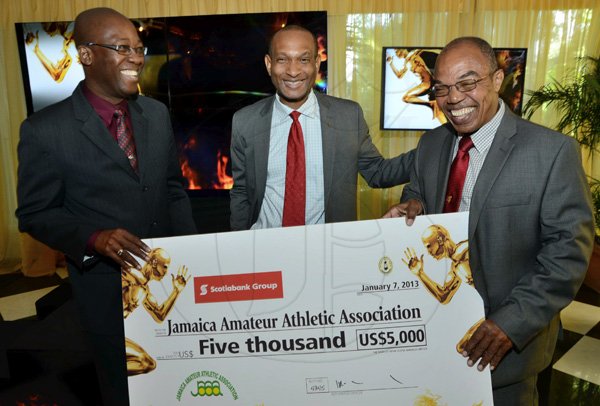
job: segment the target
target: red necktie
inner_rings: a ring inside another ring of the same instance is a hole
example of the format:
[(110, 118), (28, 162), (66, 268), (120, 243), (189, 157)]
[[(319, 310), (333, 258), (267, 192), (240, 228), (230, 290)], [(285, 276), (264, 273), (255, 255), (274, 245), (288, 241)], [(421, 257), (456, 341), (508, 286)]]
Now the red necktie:
[(469, 162), (469, 151), (474, 145), (470, 136), (462, 136), (461, 140), (460, 140), (457, 154), (452, 163), (448, 180), (446, 196), (443, 212), (446, 213), (456, 212), (459, 210), (463, 187)]
[(290, 226), (305, 225), (306, 190), (306, 171), (304, 141), (301, 125), (297, 118), (302, 114), (297, 111), (293, 111), (290, 115), (293, 121), (289, 134), (287, 148), (285, 190), (282, 225), (285, 227)]
[(119, 146), (125, 153), (129, 160), (131, 166), (137, 173), (137, 159), (135, 145), (132, 133), (129, 129), (126, 124), (125, 112), (120, 108), (116, 108), (114, 115), (116, 119), (116, 129), (117, 141)]

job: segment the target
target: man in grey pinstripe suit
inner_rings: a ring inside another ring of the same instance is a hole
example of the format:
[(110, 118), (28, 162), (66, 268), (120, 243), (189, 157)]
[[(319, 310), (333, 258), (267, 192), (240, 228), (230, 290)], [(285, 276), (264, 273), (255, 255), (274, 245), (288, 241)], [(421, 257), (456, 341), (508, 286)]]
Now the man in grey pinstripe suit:
[(384, 159), (373, 144), (360, 106), (352, 101), (314, 93), (313, 88), (320, 63), (315, 36), (303, 27), (289, 25), (273, 35), (265, 62), (267, 70), (277, 91), (276, 95), (262, 100), (237, 112), (233, 117), (231, 150), (234, 184), (231, 193), (231, 229), (236, 230), (277, 227), (282, 226), (282, 218), (286, 171), (286, 152), (288, 135), (292, 120), (289, 115), (293, 110), (301, 113), (299, 120), (303, 129), (306, 157), (306, 212), (304, 225), (356, 220), (356, 203), (357, 179), (359, 172), (371, 187), (388, 187), (408, 182), (413, 156), (412, 151), (391, 159)]
[(424, 134), (419, 142), (410, 183), (403, 192), (402, 203), (390, 209), (387, 216), (407, 216), (407, 223), (420, 213), (442, 213), (447, 198), (447, 187), (451, 164), (456, 153), (460, 139), (470, 136), (475, 146), (468, 151), (469, 161), (459, 211), (469, 211), (469, 255), (473, 281), (484, 302), (486, 318), (465, 345), (463, 353), (468, 364), (482, 370), (489, 365), (491, 369), (495, 405), (535, 405), (538, 401), (536, 386), (537, 375), (551, 362), (560, 326), (559, 312), (575, 297), (585, 275), (593, 244), (593, 228), (590, 194), (581, 163), (580, 151), (574, 139), (521, 119), (507, 109), (497, 95), (503, 79), (490, 44), (479, 38), (463, 37), (451, 41), (438, 56), (435, 68), (434, 94), (449, 122)]

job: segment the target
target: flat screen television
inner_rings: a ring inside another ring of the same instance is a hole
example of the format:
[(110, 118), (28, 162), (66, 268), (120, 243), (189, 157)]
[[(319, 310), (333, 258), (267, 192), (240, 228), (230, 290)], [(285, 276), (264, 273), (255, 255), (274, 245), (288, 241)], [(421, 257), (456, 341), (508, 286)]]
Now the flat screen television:
[[(417, 47), (400, 47), (384, 47), (382, 54), (382, 90), (380, 125), (381, 130), (425, 130), (434, 128), (446, 122), (444, 115), (438, 107), (434, 98), (430, 93), (432, 85), (432, 74), (437, 56), (443, 48)], [(500, 90), (500, 95), (510, 109), (517, 114), (521, 115), (527, 48), (494, 48), (498, 62), (498, 66), (504, 70), (505, 77)]]
[[(291, 24), (303, 25), (317, 35), (322, 62), (315, 87), (317, 91), (327, 92), (327, 64), (326, 60), (327, 18), (326, 11), (312, 12), (266, 13), (144, 18), (132, 20), (148, 50), (140, 83), (140, 93), (164, 102), (170, 111), (181, 166), (190, 195), (198, 195), (227, 193), (233, 182), (231, 175), (230, 150), (231, 119), (235, 111), (273, 93), (274, 89), (264, 64), (269, 38), (281, 27)], [(73, 22), (25, 22), (15, 24), (18, 42), (28, 115), (69, 96), (83, 77), (83, 70), (78, 60), (73, 38)]]

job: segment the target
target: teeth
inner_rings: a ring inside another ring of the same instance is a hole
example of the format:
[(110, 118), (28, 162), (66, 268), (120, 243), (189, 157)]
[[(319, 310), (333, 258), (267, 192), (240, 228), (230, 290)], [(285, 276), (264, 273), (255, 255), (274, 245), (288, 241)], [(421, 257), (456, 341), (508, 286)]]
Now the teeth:
[(125, 75), (137, 77), (138, 76), (138, 72), (135, 70), (123, 70), (122, 73), (123, 74)]
[(451, 110), (451, 112), (452, 116), (457, 117), (459, 117), (470, 113), (476, 109), (473, 107), (467, 107), (457, 110)]

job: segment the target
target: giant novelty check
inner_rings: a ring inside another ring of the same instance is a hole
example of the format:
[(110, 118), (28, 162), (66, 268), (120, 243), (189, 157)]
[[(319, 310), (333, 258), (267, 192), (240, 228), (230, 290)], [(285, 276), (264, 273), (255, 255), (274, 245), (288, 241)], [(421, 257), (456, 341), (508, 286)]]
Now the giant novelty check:
[(468, 260), (467, 213), (418, 217), (413, 226), (408, 228), (402, 218), (146, 240), (153, 249), (150, 260), (140, 269), (123, 272), (123, 293), (130, 401), (132, 405), (397, 405), (492, 405), (490, 370), (480, 372), (470, 367), (458, 350), (483, 316), (483, 303), (473, 286)]

